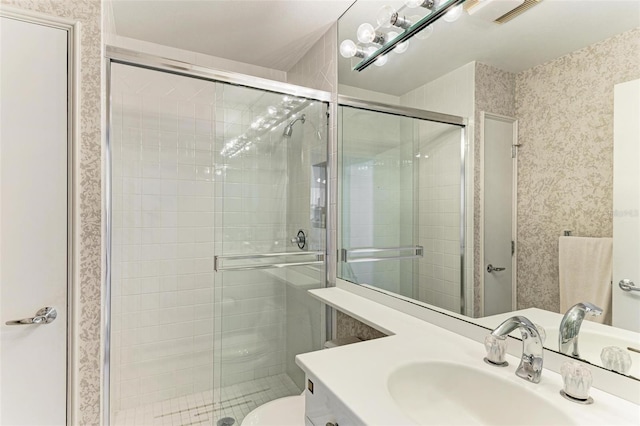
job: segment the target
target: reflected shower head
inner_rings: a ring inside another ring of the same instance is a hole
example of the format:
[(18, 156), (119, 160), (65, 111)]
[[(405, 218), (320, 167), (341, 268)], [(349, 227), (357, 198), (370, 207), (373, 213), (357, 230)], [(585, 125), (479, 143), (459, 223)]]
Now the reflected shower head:
[(305, 114), (302, 114), (301, 117), (295, 119), (290, 122), (285, 128), (283, 132), (283, 136), (289, 138), (287, 137), (291, 137), (293, 125), (298, 121), (300, 121), (304, 124), (306, 120), (306, 118)]

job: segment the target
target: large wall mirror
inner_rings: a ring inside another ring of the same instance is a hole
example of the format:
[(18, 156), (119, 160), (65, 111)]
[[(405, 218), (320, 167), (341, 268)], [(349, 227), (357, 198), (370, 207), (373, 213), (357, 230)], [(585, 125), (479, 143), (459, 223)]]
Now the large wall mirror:
[[(640, 1), (503, 0), (431, 1), (358, 1), (340, 18), (338, 39), (342, 55), (338, 57), (339, 106), (339, 278), (402, 297), (492, 329), (516, 311), (545, 328), (547, 348), (610, 368), (602, 349), (617, 346), (625, 365), (614, 370), (640, 379), (640, 290), (640, 228)], [(362, 62), (441, 7), (458, 6), (358, 72)], [(578, 346), (559, 345), (563, 315), (579, 301), (595, 305), (576, 308), (574, 317), (584, 316)]]

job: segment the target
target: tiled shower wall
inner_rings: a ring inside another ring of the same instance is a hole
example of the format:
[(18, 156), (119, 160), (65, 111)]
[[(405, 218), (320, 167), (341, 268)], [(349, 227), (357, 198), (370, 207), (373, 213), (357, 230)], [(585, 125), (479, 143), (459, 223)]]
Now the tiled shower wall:
[[(420, 154), (419, 165), (419, 186), (417, 195), (419, 206), (419, 244), (425, 247), (425, 256), (419, 262), (419, 267), (415, 272), (419, 275), (414, 280), (417, 286), (414, 290), (421, 300), (452, 311), (460, 312), (460, 251), (459, 247), (460, 229), (460, 181), (461, 175), (460, 152), (460, 130), (433, 123), (424, 122), (419, 125)], [(474, 109), (474, 85), (475, 63), (470, 63), (400, 97), (400, 103), (405, 106), (465, 117), (472, 117)], [(472, 138), (468, 138), (465, 178), (467, 215), (466, 226), (466, 244), (465, 259), (473, 259), (473, 196), (472, 185), (473, 159)], [(473, 263), (467, 262), (464, 266), (466, 314), (471, 314), (473, 283)], [(469, 122), (468, 133), (473, 136), (473, 122)]]
[[(224, 85), (131, 67), (113, 65), (113, 215), (114, 219), (112, 297), (112, 408), (116, 410), (284, 372), (288, 361), (293, 361), (286, 345), (287, 319), (298, 325), (300, 316), (305, 314), (310, 326), (320, 328), (320, 308), (311, 303), (306, 311), (298, 304), (300, 314), (286, 310), (287, 286), (284, 276), (264, 271), (218, 273), (214, 281), (213, 252), (226, 254), (283, 251), (288, 242), (287, 215), (303, 214), (287, 204), (287, 144), (283, 142), (281, 128), (269, 134), (260, 146), (231, 159), (216, 158), (216, 154), (228, 140), (245, 132), (253, 121), (265, 108), (253, 109), (263, 96), (280, 97), (254, 90)], [(323, 281), (325, 271), (314, 271), (311, 286), (317, 288)], [(244, 349), (258, 356), (252, 359), (239, 360)], [(318, 347), (321, 336), (314, 336), (307, 351)], [(314, 145), (310, 145), (301, 155), (311, 159)], [(304, 328), (298, 335), (310, 335), (314, 333)], [(318, 118), (307, 127), (319, 128)], [(310, 201), (301, 196), (299, 205)]]
[(413, 160), (417, 163), (418, 183), (415, 193), (417, 199), (418, 237), (419, 244), (424, 247), (424, 257), (418, 260), (418, 267), (414, 271), (414, 287), (417, 287), (418, 299), (442, 308), (456, 312), (460, 311), (461, 284), (460, 231), (461, 161), (460, 157), (461, 145), (461, 133), (459, 127), (427, 122), (420, 122), (420, 147)]
[(213, 153), (215, 83), (114, 64), (112, 71), (112, 152), (113, 194), (112, 305), (112, 407), (115, 411), (212, 388), (214, 290), (213, 269), (214, 208)]
[[(271, 98), (276, 103), (280, 96), (242, 87), (218, 84), (216, 92), (216, 184), (215, 221), (216, 255), (267, 253), (286, 250), (287, 168), (287, 146), (282, 141), (281, 130), (263, 135), (260, 142), (236, 156), (226, 157), (219, 155), (226, 143), (248, 131), (260, 113), (264, 113)], [(268, 270), (217, 272), (215, 284), (215, 308), (216, 316), (213, 365), (214, 369), (214, 387), (225, 386), (281, 373), (285, 370), (284, 348), (285, 340), (285, 285), (281, 279)]]
[[(413, 140), (413, 129), (409, 119), (367, 112), (343, 107), (341, 119), (349, 123), (342, 126), (341, 134), (343, 150), (342, 160), (343, 180), (343, 227), (342, 231), (343, 247), (353, 248), (370, 247), (404, 247), (413, 245), (413, 222), (412, 211), (413, 171), (412, 164)], [(370, 262), (341, 264), (343, 276), (348, 279), (351, 273), (357, 277), (357, 281), (398, 293), (408, 294), (401, 288), (411, 282), (402, 276), (407, 267), (411, 272), (411, 261), (396, 262)], [(408, 142), (400, 145), (401, 139)]]
[[(315, 102), (307, 110), (305, 123), (297, 122), (294, 126), (291, 138), (284, 140), (287, 145), (287, 167), (288, 191), (287, 214), (287, 240), (293, 238), (301, 228), (307, 236), (307, 250), (325, 252), (326, 244), (326, 229), (328, 209), (327, 187), (330, 183), (327, 168), (327, 138), (328, 126), (325, 106)], [(324, 307), (319, 301), (308, 294), (307, 290), (324, 287), (326, 280), (325, 265), (288, 267), (283, 271), (286, 284), (286, 326), (285, 361), (286, 372), (299, 388), (304, 389), (304, 373), (295, 363), (295, 356), (300, 353), (317, 350), (324, 341), (325, 334), (324, 315)], [(298, 251), (299, 247), (289, 242), (287, 251)]]

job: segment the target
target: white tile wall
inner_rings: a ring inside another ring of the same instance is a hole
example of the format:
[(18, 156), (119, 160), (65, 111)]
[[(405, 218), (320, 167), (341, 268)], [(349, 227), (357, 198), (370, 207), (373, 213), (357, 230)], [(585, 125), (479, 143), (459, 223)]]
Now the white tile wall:
[[(327, 167), (327, 106), (321, 103), (314, 103), (303, 111), (306, 117), (305, 124), (299, 122), (295, 124), (291, 138), (286, 140), (287, 152), (288, 201), (287, 206), (287, 238), (293, 238), (301, 228), (306, 234), (308, 250), (324, 251), (326, 247), (326, 221), (328, 202), (326, 198), (326, 187), (330, 184), (327, 172), (320, 182), (312, 181), (312, 167)], [(303, 266), (285, 269), (286, 291), (286, 343), (285, 364), (287, 373), (302, 390), (304, 386), (304, 373), (295, 363), (295, 356), (300, 353), (308, 352), (319, 349), (324, 341), (323, 305), (307, 293), (308, 289), (324, 287), (326, 280), (326, 272), (324, 267), (309, 267)], [(320, 220), (312, 222), (311, 218), (312, 206), (318, 206), (318, 198), (325, 198), (320, 203), (322, 210), (317, 210)], [(311, 193), (312, 185), (319, 188), (312, 201)], [(297, 246), (291, 244), (287, 251), (298, 251)]]
[[(112, 301), (113, 344), (112, 351), (112, 407), (116, 411), (291, 371), (298, 336), (311, 336), (310, 326), (321, 330), (321, 308), (316, 303), (296, 312), (286, 305), (287, 286), (296, 281), (268, 271), (213, 273), (213, 254), (262, 253), (288, 250), (291, 228), (310, 228), (309, 205), (309, 180), (287, 176), (288, 159), (305, 158), (297, 167), (300, 177), (316, 162), (326, 134), (312, 140), (325, 118), (321, 103), (309, 108), (306, 126), (298, 123), (289, 144), (300, 146), (301, 139), (312, 141), (303, 150), (291, 151), (282, 135), (282, 126), (264, 137), (262, 143), (234, 158), (222, 158), (219, 153), (224, 143), (246, 131), (258, 113), (282, 99), (279, 95), (115, 64), (112, 69), (113, 109), (112, 134), (114, 219)], [(320, 248), (324, 247), (324, 230), (317, 230), (314, 243)], [(320, 335), (316, 335), (305, 350), (319, 349)], [(324, 270), (315, 274), (315, 288), (324, 283)], [(297, 334), (286, 340), (292, 324)], [(300, 321), (301, 315), (309, 319), (306, 324)], [(299, 222), (286, 227), (292, 218)], [(248, 352), (252, 359), (242, 358)], [(320, 153), (326, 158), (326, 148)]]
[(328, 29), (328, 30), (291, 69), (287, 73), (287, 82), (298, 85), (326, 91), (332, 93), (337, 93), (337, 22)]
[(129, 408), (210, 388), (213, 366), (208, 361), (212, 356), (214, 323), (213, 230), (214, 185), (212, 152), (215, 84), (119, 65), (113, 65), (112, 153), (113, 169), (113, 234), (112, 315), (113, 329), (112, 360), (112, 405), (115, 410)]
[(416, 159), (420, 184), (416, 191), (418, 206), (418, 241), (424, 248), (424, 257), (419, 260), (415, 273), (418, 296), (419, 300), (453, 311), (459, 311), (460, 303), (460, 285), (461, 281), (460, 264), (460, 131), (456, 128), (440, 124), (424, 122), (420, 124), (420, 144), (419, 155)]
[[(436, 125), (425, 123), (420, 129), (421, 150), (427, 143), (430, 157), (420, 163), (420, 175), (428, 175), (429, 188), (420, 186), (419, 197), (422, 203), (432, 200), (437, 200), (436, 207), (429, 202), (429, 209), (439, 211), (430, 211), (428, 218), (420, 215), (421, 224), (426, 219), (435, 223), (435, 229), (421, 226), (419, 233), (421, 244), (425, 246), (425, 251), (435, 250), (434, 263), (428, 263), (427, 256), (419, 263), (418, 273), (420, 277), (417, 291), (423, 301), (458, 312), (460, 308), (460, 284), (453, 277), (459, 277), (459, 208), (454, 209), (453, 205), (459, 206), (460, 194), (460, 165), (459, 161), (460, 133), (442, 134), (433, 139)], [(464, 275), (465, 273), (465, 289), (466, 315), (473, 315), (473, 264), (469, 260), (473, 259), (473, 155), (475, 76), (475, 63), (471, 62), (453, 71), (400, 97), (400, 103), (406, 106), (468, 118), (466, 153), (465, 185), (466, 191), (466, 241)], [(435, 165), (435, 172), (424, 170), (422, 165), (427, 162)], [(449, 164), (454, 158), (458, 159), (455, 164)], [(450, 210), (447, 215), (443, 214), (443, 210)]]
[[(337, 235), (336, 208), (337, 168), (336, 110), (333, 104), (327, 126), (324, 106), (318, 116), (310, 113), (311, 121), (303, 126), (304, 135), (302, 148), (291, 150), (289, 166), (289, 171), (292, 181), (300, 183), (292, 193), (294, 203), (290, 206), (291, 232), (297, 231), (296, 225), (302, 222), (304, 228), (308, 222), (309, 187), (305, 178), (308, 169), (311, 165), (327, 161), (326, 185), (330, 194), (325, 211), (325, 228), (311, 228), (311, 248), (323, 248), (327, 253), (325, 266), (328, 270), (329, 282), (335, 282), (336, 260), (334, 255)], [(327, 272), (301, 267), (287, 272), (286, 278), (289, 285), (286, 292), (287, 320), (286, 371), (299, 387), (303, 383), (304, 377), (300, 369), (295, 365), (294, 354), (319, 349), (325, 340), (325, 319), (323, 306), (309, 296), (306, 290), (325, 286), (327, 279)], [(333, 100), (337, 98), (337, 24), (331, 27), (300, 60), (287, 73), (287, 82), (294, 84), (330, 92)], [(319, 130), (323, 137), (319, 141), (315, 135)], [(295, 129), (292, 140), (298, 136)], [(316, 245), (317, 241), (322, 241), (322, 245)], [(326, 145), (328, 139), (328, 150)]]
[[(413, 245), (413, 196), (413, 173), (412, 165), (413, 135), (402, 135), (410, 129), (411, 120), (388, 115), (384, 115), (344, 108), (342, 112), (344, 121), (341, 131), (343, 152), (342, 160), (343, 196), (343, 227), (342, 231), (343, 247), (348, 248), (373, 247), (397, 247)], [(358, 282), (370, 284), (391, 291), (400, 292), (403, 285), (402, 271), (412, 266), (410, 262), (374, 262), (352, 263), (343, 267), (356, 276)], [(407, 142), (400, 147), (401, 141)]]

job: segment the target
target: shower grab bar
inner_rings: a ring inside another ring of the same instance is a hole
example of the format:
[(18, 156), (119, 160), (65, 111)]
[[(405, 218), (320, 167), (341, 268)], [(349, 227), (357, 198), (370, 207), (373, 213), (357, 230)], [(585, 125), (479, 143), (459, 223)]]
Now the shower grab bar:
[[(372, 262), (395, 260), (399, 260), (414, 259), (423, 257), (424, 250), (423, 246), (416, 245), (416, 246), (385, 248), (367, 248), (345, 249), (340, 249), (340, 261), (347, 263)], [(373, 257), (356, 258), (354, 259), (350, 258), (351, 255), (356, 254), (393, 252), (396, 251), (405, 251), (407, 250), (411, 250), (415, 252), (415, 254), (406, 256)]]
[[(276, 268), (280, 268), (292, 266), (297, 266), (321, 264), (324, 264), (325, 254), (321, 251), (302, 251), (300, 252), (266, 253), (262, 254), (237, 255), (219, 256), (214, 256), (214, 269), (216, 272), (221, 271), (230, 271), (253, 270)], [(223, 266), (221, 260), (249, 260), (275, 258), (285, 256), (315, 256), (317, 260), (300, 262), (289, 262), (266, 264), (245, 265), (235, 266)]]

